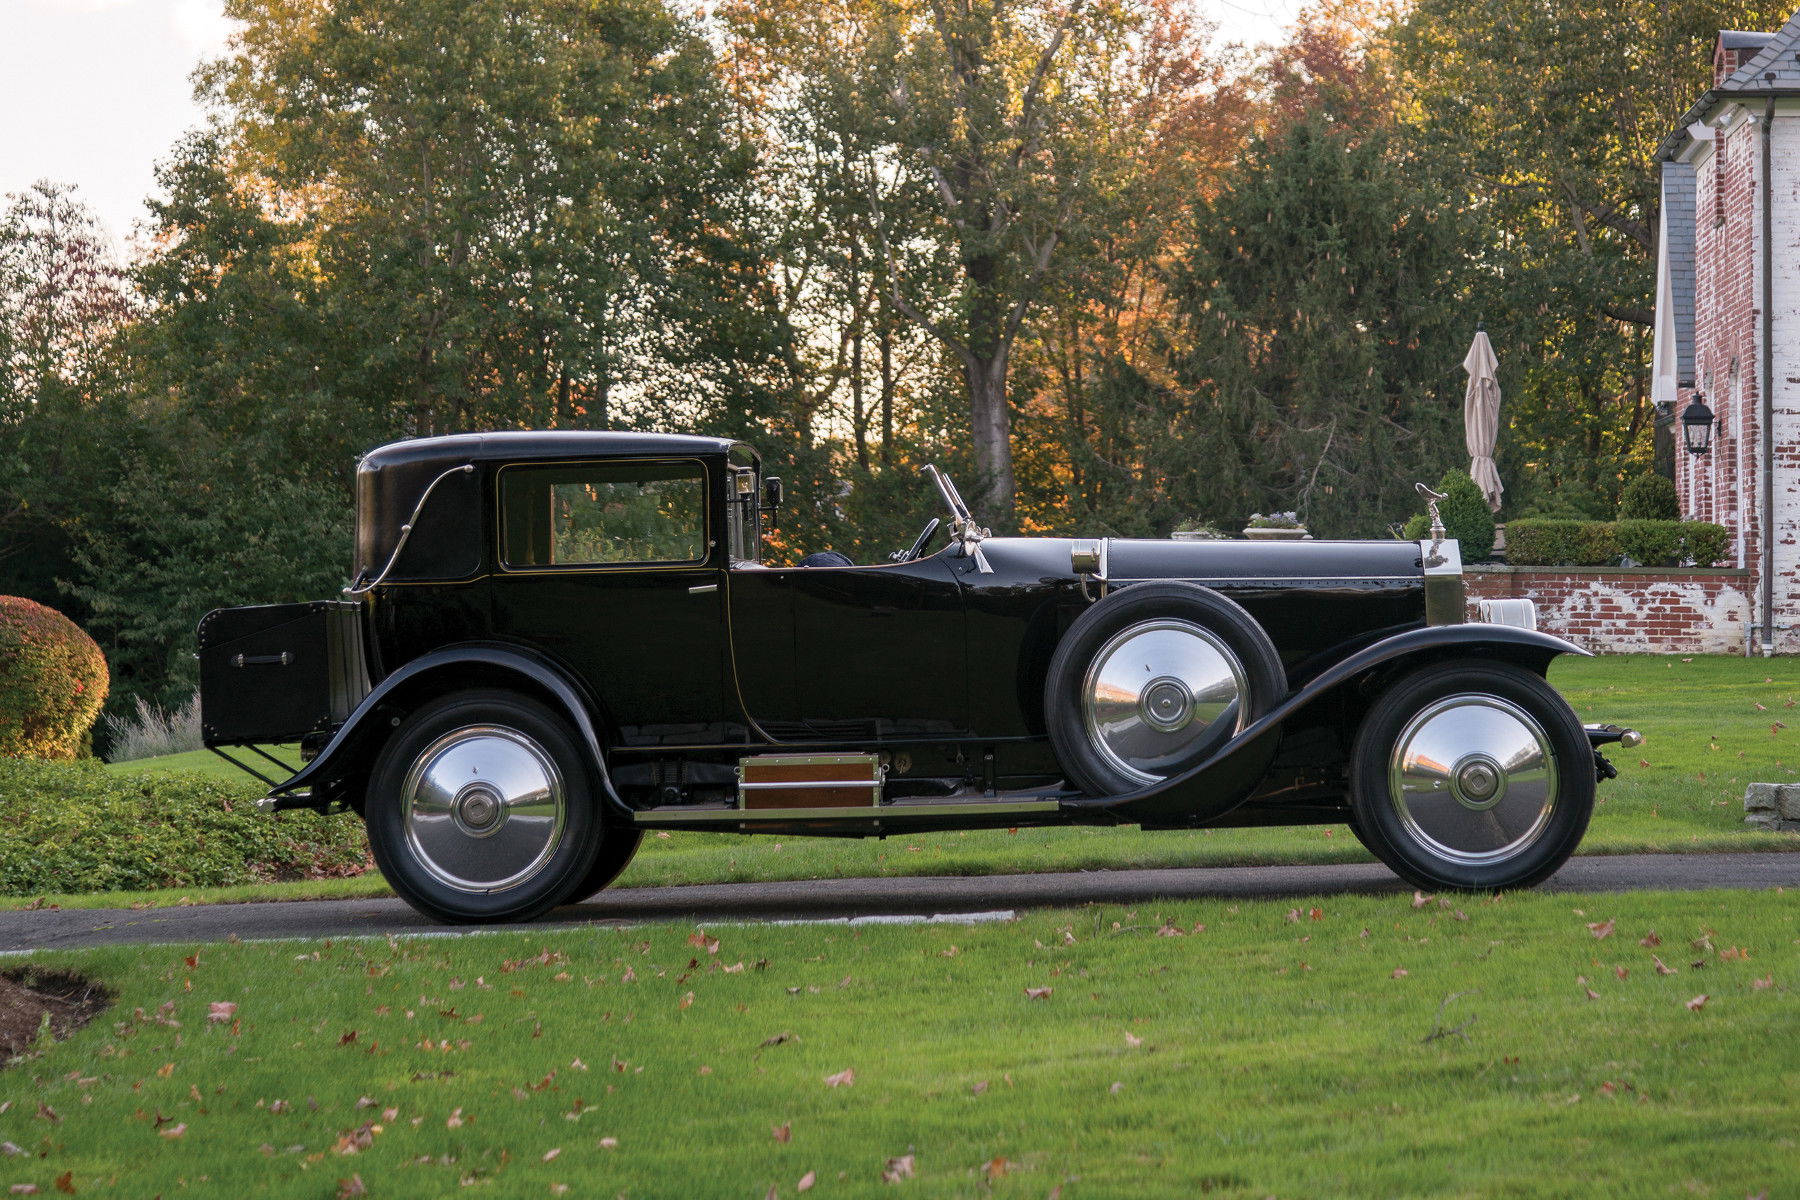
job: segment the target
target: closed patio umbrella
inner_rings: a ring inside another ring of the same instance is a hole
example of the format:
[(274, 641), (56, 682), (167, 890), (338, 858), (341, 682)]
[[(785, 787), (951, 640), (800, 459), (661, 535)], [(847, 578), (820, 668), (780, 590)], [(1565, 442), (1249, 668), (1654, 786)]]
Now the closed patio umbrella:
[(1497, 360), (1485, 329), (1479, 323), (1474, 339), (1462, 366), (1469, 376), (1464, 400), (1465, 446), (1471, 457), (1470, 475), (1483, 494), (1492, 510), (1499, 511), (1503, 489), (1493, 458), (1498, 426), (1498, 415), (1501, 395), (1496, 375)]

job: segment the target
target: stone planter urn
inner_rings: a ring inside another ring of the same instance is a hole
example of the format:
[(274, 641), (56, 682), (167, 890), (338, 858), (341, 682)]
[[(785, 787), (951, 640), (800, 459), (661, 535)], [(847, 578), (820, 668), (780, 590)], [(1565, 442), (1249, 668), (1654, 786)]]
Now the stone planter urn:
[(1270, 528), (1264, 527), (1247, 527), (1242, 530), (1245, 537), (1254, 540), (1298, 540), (1311, 539), (1312, 535), (1303, 527)]

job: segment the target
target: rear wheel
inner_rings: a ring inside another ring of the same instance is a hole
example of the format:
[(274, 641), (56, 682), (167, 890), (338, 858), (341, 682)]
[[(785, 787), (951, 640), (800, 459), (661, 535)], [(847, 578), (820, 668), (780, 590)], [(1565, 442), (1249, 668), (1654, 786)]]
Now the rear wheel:
[(605, 828), (599, 850), (587, 874), (562, 903), (579, 903), (596, 895), (612, 883), (630, 863), (642, 841), (643, 831), (636, 829)]
[(1596, 780), (1591, 749), (1575, 713), (1545, 680), (1524, 669), (1497, 662), (1467, 661), (1434, 664), (1404, 677), (1377, 698), (1359, 730), (1352, 762), (1352, 795), (1357, 831), (1367, 847), (1404, 879), (1426, 889), (1486, 890), (1532, 886), (1554, 873), (1572, 853), (1586, 829), (1593, 808)]
[(1231, 599), (1198, 585), (1172, 581), (1136, 584), (1120, 590), (1089, 607), (1071, 626), (1052, 657), (1045, 688), (1046, 721), (1058, 760), (1074, 785), (1096, 797), (1137, 791), (1203, 763), (1283, 696), (1285, 679), (1275, 647), (1257, 621)]
[(563, 901), (591, 870), (600, 841), (595, 787), (587, 756), (563, 720), (542, 703), (509, 691), (483, 690), (457, 693), (431, 703), (406, 718), (383, 749), (372, 775), (365, 812), (371, 847), (382, 873), (398, 894), (423, 914), (447, 922), (524, 921)]

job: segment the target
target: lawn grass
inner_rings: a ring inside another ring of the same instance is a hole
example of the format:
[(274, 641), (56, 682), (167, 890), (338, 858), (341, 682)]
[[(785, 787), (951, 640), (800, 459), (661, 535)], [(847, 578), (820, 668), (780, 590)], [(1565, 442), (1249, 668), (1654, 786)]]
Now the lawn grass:
[[(502, 1195), (792, 1197), (809, 1174), (814, 1195), (1089, 1197), (1787, 1195), (1800, 1185), (1800, 1050), (1792, 1015), (1800, 978), (1800, 897), (1788, 893), (1715, 892), (1426, 901), (1392, 897), (1086, 908), (976, 926), (816, 925), (549, 930), (472, 937), (109, 949), (33, 956), (33, 963), (88, 971), (119, 991), (118, 1007), (69, 1041), (0, 1073), (0, 1137), (25, 1151), (0, 1160), (0, 1185), (32, 1184), (51, 1196), (60, 1177), (77, 1195), (330, 1197), (355, 1176), (371, 1196)], [(913, 1174), (889, 1190), (882, 1173)]]
[[(209, 750), (202, 749), (165, 756), (105, 763), (105, 768), (111, 772), (124, 775), (139, 774), (195, 773), (209, 778), (244, 784), (248, 790), (257, 790), (262, 785), (254, 783), (246, 773)], [(229, 750), (233, 754), (275, 778), (281, 778), (279, 769), (249, 751)], [(275, 756), (292, 765), (300, 762), (298, 745), (267, 747)]]
[[(1800, 835), (1756, 832), (1743, 825), (1742, 792), (1750, 781), (1788, 781), (1800, 776), (1800, 660), (1715, 656), (1628, 655), (1557, 659), (1549, 676), (1585, 720), (1637, 727), (1650, 740), (1636, 751), (1609, 749), (1620, 778), (1601, 784), (1599, 804), (1580, 854), (1773, 850), (1800, 850)], [(1369, 861), (1369, 856), (1344, 826), (1144, 833), (1134, 828), (1060, 828), (907, 835), (885, 839), (847, 840), (680, 832), (652, 835), (615, 887), (870, 876), (1002, 874), (1046, 871)], [(385, 886), (372, 880), (278, 883), (245, 895), (241, 889), (186, 889), (179, 896), (133, 895), (139, 904), (386, 894)], [(13, 906), (39, 902), (70, 907), (124, 907), (117, 897), (50, 896), (10, 901)], [(118, 769), (184, 769), (193, 754), (118, 765)]]

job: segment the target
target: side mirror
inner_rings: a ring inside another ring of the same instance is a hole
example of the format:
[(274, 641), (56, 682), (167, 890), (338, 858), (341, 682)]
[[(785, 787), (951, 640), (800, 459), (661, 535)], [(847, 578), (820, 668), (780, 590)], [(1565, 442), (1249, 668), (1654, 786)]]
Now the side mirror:
[(763, 508), (771, 510), (780, 508), (783, 502), (784, 495), (782, 481), (779, 477), (769, 476), (764, 479), (764, 493)]

